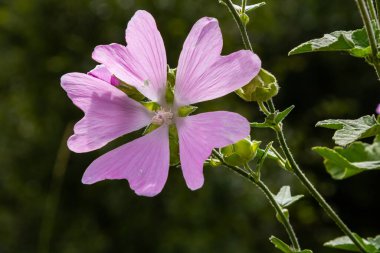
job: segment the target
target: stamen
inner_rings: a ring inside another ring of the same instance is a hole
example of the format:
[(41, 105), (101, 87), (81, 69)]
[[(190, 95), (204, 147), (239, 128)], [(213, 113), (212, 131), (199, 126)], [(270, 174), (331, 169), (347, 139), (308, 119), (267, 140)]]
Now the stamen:
[(171, 110), (168, 111), (164, 109), (157, 110), (155, 115), (152, 119), (152, 123), (158, 125), (166, 124), (169, 125), (173, 123), (173, 119), (174, 115), (171, 111)]

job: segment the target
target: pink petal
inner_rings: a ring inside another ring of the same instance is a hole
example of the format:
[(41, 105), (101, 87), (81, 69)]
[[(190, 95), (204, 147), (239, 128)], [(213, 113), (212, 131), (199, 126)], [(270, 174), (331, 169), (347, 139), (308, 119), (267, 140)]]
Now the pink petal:
[(226, 56), (220, 56), (223, 42), (221, 32), (217, 20), (212, 18), (202, 18), (194, 25), (185, 42), (180, 57), (177, 69), (175, 92), (176, 104), (179, 106), (187, 105), (213, 99), (223, 96), (245, 85), (257, 75), (261, 67), (261, 62), (257, 55), (248, 50), (241, 50)]
[(128, 24), (126, 31), (126, 35), (127, 47), (117, 44), (104, 45), (96, 47), (93, 53), (93, 59), (105, 65), (107, 69), (119, 79), (130, 85), (136, 87), (140, 92), (151, 100), (157, 102), (162, 102), (165, 95), (167, 71), (167, 65), (166, 54), (164, 44), (160, 33), (157, 29), (154, 18), (147, 11), (137, 11)]
[(377, 114), (380, 114), (380, 104), (378, 104), (376, 111)]
[(113, 76), (111, 72), (109, 72), (107, 68), (103, 65), (97, 65), (96, 67), (89, 72), (87, 74), (102, 80), (115, 86), (119, 85), (120, 82), (119, 81), (115, 76)]
[(193, 190), (200, 188), (203, 184), (204, 180), (203, 171), (203, 163), (210, 155), (213, 148), (220, 148), (234, 143), (248, 136), (250, 132), (250, 126), (248, 121), (243, 117), (238, 114), (230, 112), (219, 111), (199, 114), (182, 118), (177, 118), (176, 122), (179, 138), (180, 152), (180, 156), (182, 171), (188, 187)]
[(154, 196), (161, 192), (168, 177), (169, 163), (169, 148), (168, 127), (164, 125), (148, 134), (122, 146), (109, 152), (95, 160), (87, 169), (84, 174), (82, 180), (83, 184), (92, 184), (105, 179), (127, 179), (131, 187), (138, 195), (149, 196)]
[(153, 115), (139, 103), (131, 99), (125, 94), (117, 88), (101, 80), (86, 74), (78, 73), (69, 73), (61, 77), (61, 84), (74, 104), (84, 111), (85, 115), (74, 127), (74, 134), (68, 139), (68, 147), (73, 151), (78, 153), (91, 151), (99, 148), (105, 145), (112, 140), (118, 137), (141, 128), (149, 124)]

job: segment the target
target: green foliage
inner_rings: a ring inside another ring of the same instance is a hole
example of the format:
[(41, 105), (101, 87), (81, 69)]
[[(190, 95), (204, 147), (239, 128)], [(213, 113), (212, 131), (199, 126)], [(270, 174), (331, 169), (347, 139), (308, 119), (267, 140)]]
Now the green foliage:
[(252, 101), (266, 101), (273, 97), (277, 95), (279, 88), (277, 81), (274, 75), (265, 69), (261, 69), (257, 76), (251, 80), (248, 84), (241, 88), (235, 91), (237, 95), (239, 95), (243, 100), (251, 102)]
[[(356, 252), (360, 252), (356, 245), (352, 242), (350, 238), (346, 236), (342, 236), (327, 242), (323, 245), (332, 248)], [(362, 238), (356, 234), (354, 234), (354, 235), (364, 247), (367, 253), (379, 253), (380, 251), (380, 235), (378, 235), (374, 238), (368, 237), (370, 238), (364, 239)]]
[(365, 29), (363, 28), (358, 30), (350, 31), (336, 31), (329, 34), (325, 34), (322, 38), (314, 39), (307, 42), (303, 43), (290, 51), (288, 55), (292, 55), (305, 53), (325, 51), (341, 51), (346, 52), (353, 56), (358, 57), (367, 57), (371, 54), (371, 50)]
[(338, 147), (334, 147), (334, 149), (330, 149), (326, 147), (315, 147), (312, 149), (324, 158), (324, 164), (327, 171), (334, 179), (344, 179), (365, 171), (372, 170), (380, 170), (380, 138), (376, 138), (373, 143), (374, 144), (369, 144), (361, 142), (355, 142), (346, 148)]
[(274, 198), (275, 198), (276, 202), (282, 207), (287, 207), (303, 197), (303, 195), (299, 195), (293, 196), (291, 195), (290, 186), (283, 186)]
[(332, 129), (338, 130), (334, 133), (333, 139), (337, 145), (345, 146), (357, 140), (365, 138), (374, 136), (380, 134), (380, 123), (376, 119), (374, 115), (371, 116), (367, 115), (355, 120), (333, 119), (325, 120), (321, 121), (316, 124), (317, 127), (322, 127)]
[(289, 114), (295, 107), (294, 105), (291, 105), (283, 111), (280, 112), (278, 111), (275, 112), (270, 114), (266, 117), (264, 122), (260, 123), (256, 122), (252, 122), (251, 125), (251, 127), (258, 128), (273, 128), (278, 126)]
[(306, 250), (296, 251), (291, 247), (287, 244), (281, 240), (274, 236), (271, 236), (269, 239), (275, 247), (284, 253), (312, 253), (312, 251), (307, 249)]

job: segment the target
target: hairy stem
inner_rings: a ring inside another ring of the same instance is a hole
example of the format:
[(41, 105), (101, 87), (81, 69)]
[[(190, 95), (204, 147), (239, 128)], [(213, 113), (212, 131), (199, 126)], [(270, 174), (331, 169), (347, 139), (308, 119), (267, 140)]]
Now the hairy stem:
[[(366, 252), (363, 246), (356, 238), (351, 231), (340, 218), (313, 185), (305, 175), (300, 168), (296, 162), (288, 146), (281, 126), (277, 126), (276, 132), (280, 144), (290, 165), (299, 179), (308, 190), (315, 199), (329, 216), (337, 225), (353, 242), (357, 246), (361, 252), (365, 253)], [(224, 0), (229, 10), (232, 14), (234, 18), (237, 23), (241, 33), (244, 44), (246, 49), (253, 50), (247, 33), (245, 29), (243, 30), (245, 27), (241, 20), (234, 17), (239, 15), (233, 7), (231, 0)], [(377, 60), (377, 50), (376, 45), (374, 39), (373, 28), (370, 24), (368, 29), (371, 29), (373, 35), (371, 45), (372, 50), (376, 57), (374, 60), (378, 61)], [(365, 8), (363, 0), (356, 0), (358, 4), (364, 8), (367, 16), (366, 20), (367, 24), (366, 27), (370, 23), (368, 13)], [(268, 102), (269, 112), (275, 112), (275, 107), (274, 103), (271, 98)], [(375, 68), (378, 74), (380, 74), (377, 70), (376, 66)], [(261, 106), (265, 105), (262, 102)]]
[(367, 4), (367, 7), (369, 12), (370, 18), (371, 20), (375, 20), (377, 28), (379, 29), (380, 27), (379, 19), (378, 18), (373, 0), (366, 0)]
[(247, 2), (247, 0), (243, 0), (241, 1), (241, 5), (242, 11), (240, 12), (245, 13), (246, 6)]
[(372, 57), (371, 61), (374, 67), (379, 80), (380, 80), (380, 65), (379, 60), (377, 56), (378, 53), (376, 36), (375, 33), (371, 20), (370, 15), (366, 6), (365, 0), (356, 0), (357, 5), (367, 33), (368, 38), (372, 53)]
[(363, 246), (356, 238), (351, 231), (332, 208), (326, 201), (323, 197), (317, 190), (300, 168), (296, 162), (287, 144), (282, 128), (278, 127), (276, 130), (277, 137), (280, 144), (294, 172), (303, 185), (307, 188), (309, 192), (329, 216), (336, 224), (353, 242), (360, 250), (361, 252), (365, 253), (366, 251)]
[(245, 48), (249, 50), (253, 51), (251, 43), (247, 32), (246, 27), (241, 20), (238, 13), (233, 6), (233, 2), (232, 4), (231, 0), (223, 0), (233, 17), (238, 27), (242, 37)]
[(213, 154), (220, 160), (225, 167), (227, 167), (245, 178), (255, 185), (263, 192), (278, 215), (288, 235), (293, 247), (297, 251), (301, 250), (297, 237), (291, 224), (289, 220), (285, 215), (282, 208), (275, 199), (273, 194), (263, 181), (256, 177), (252, 174), (252, 170), (249, 166), (246, 170), (241, 169), (241, 168), (236, 166), (232, 166), (224, 162), (224, 161), (220, 153), (214, 150), (213, 149)]

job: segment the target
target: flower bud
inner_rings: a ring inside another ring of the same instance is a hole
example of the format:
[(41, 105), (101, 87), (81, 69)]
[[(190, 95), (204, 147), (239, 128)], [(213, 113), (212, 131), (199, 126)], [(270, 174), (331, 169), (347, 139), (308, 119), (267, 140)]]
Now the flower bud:
[(274, 75), (264, 69), (261, 69), (258, 75), (253, 79), (249, 83), (243, 87), (235, 91), (243, 100), (251, 102), (252, 101), (264, 102), (277, 95), (279, 88), (277, 81)]
[(242, 14), (239, 14), (241, 20), (244, 25), (247, 25), (248, 24), (250, 19), (249, 20), (249, 16), (245, 13), (240, 13)]
[(251, 141), (250, 138), (246, 138), (234, 144), (224, 147), (221, 150), (222, 155), (223, 153), (224, 161), (228, 164), (234, 166), (241, 166), (247, 163), (253, 159), (256, 155), (259, 146), (261, 142), (257, 141)]

